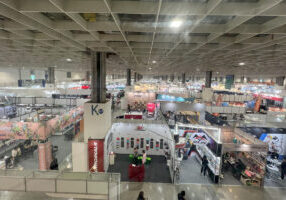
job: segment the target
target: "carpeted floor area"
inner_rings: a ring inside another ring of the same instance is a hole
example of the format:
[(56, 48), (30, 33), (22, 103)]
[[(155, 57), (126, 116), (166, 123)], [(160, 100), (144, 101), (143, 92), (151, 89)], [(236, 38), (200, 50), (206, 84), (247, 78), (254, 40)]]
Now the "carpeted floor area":
[[(145, 173), (144, 182), (168, 183), (171, 183), (171, 179), (169, 170), (164, 156), (147, 156), (152, 158), (152, 161), (150, 165), (146, 165), (145, 168)], [(120, 173), (121, 175), (121, 181), (130, 181), (128, 177), (128, 167), (130, 163), (129, 158), (127, 154), (116, 154), (115, 163), (115, 165), (111, 166), (109, 166), (109, 168), (108, 172), (113, 172)]]

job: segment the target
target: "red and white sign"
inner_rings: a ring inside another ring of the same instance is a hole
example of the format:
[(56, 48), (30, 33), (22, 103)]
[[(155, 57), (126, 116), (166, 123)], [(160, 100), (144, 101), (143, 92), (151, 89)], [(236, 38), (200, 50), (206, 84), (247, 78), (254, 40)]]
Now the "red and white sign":
[(124, 115), (124, 119), (142, 119), (143, 117), (144, 116), (140, 113), (135, 113), (137, 114), (133, 113), (135, 114), (130, 113), (132, 114), (126, 114)]
[(254, 98), (255, 97), (261, 96), (263, 100), (264, 99), (269, 99), (270, 100), (283, 102), (283, 98), (278, 96), (274, 96), (269, 94), (254, 94)]
[(102, 139), (92, 139), (88, 140), (88, 147), (89, 169), (92, 172), (104, 172), (104, 140)]

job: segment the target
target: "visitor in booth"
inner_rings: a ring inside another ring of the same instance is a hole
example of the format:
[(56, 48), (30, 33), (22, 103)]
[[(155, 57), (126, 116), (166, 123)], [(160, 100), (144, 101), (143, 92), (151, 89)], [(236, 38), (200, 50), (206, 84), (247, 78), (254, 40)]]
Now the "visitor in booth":
[(145, 150), (141, 151), (143, 152), (142, 159), (142, 165), (144, 165), (146, 163), (147, 155)]
[(131, 111), (131, 107), (129, 103), (127, 107), (127, 112), (130, 113)]
[(136, 147), (135, 146), (134, 151), (133, 164), (138, 165), (138, 148)]
[(285, 156), (281, 164), (281, 179), (284, 180), (284, 177), (286, 173), (286, 159)]
[(204, 155), (202, 160), (201, 173), (202, 174), (203, 172), (204, 176), (206, 175), (206, 171), (208, 166), (208, 161), (206, 156)]
[(189, 141), (190, 145), (188, 154), (188, 158), (190, 156), (192, 151), (193, 151), (193, 143), (190, 139)]

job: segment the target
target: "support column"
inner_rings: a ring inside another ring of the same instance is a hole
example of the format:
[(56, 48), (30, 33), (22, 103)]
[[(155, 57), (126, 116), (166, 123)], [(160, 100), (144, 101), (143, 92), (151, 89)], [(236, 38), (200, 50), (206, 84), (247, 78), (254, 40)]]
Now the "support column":
[(212, 71), (208, 71), (206, 72), (205, 83), (205, 87), (207, 88), (211, 88), (212, 75)]
[(91, 75), (90, 71), (86, 71), (86, 81), (90, 81), (90, 77)]
[(240, 79), (240, 82), (243, 83), (244, 83), (244, 81), (245, 77), (243, 75)]
[(48, 70), (48, 83), (53, 84), (55, 84), (55, 67), (49, 67)]
[[(84, 103), (84, 143), (80, 144), (80, 145), (85, 152), (88, 163), (84, 163), (82, 167), (77, 167), (76, 171), (80, 168), (85, 169), (89, 171), (96, 172), (103, 172), (108, 168), (104, 163), (104, 141), (107, 134), (111, 126), (111, 101), (106, 101), (106, 64), (105, 66), (106, 58), (106, 53), (98, 52), (90, 52), (91, 60), (91, 97), (91, 101)], [(78, 152), (73, 152), (73, 159), (77, 159), (74, 161), (77, 162), (82, 161), (82, 158), (77, 158)], [(87, 148), (84, 147), (87, 145)]]
[(186, 80), (186, 76), (184, 72), (182, 75), (182, 83), (185, 84)]
[(225, 85), (225, 89), (231, 89), (234, 83), (234, 75), (227, 75), (226, 78)]
[(50, 169), (50, 165), (52, 161), (52, 155), (51, 142), (47, 141), (41, 141), (38, 145), (38, 169), (42, 171), (45, 171)]
[(127, 69), (127, 76), (126, 74), (127, 84), (126, 82), (127, 86), (131, 86), (131, 69)]
[(137, 82), (137, 73), (135, 71), (134, 76), (134, 83)]
[(21, 74), (21, 69), (19, 69), (19, 76), (18, 83), (18, 87), (22, 87), (23, 86), (23, 82)]
[(105, 103), (106, 101), (106, 92), (105, 88), (106, 80), (106, 67), (105, 65), (106, 53), (100, 52), (91, 52), (91, 77), (92, 75), (91, 82), (91, 102), (94, 103)]
[(276, 84), (279, 86), (284, 86), (284, 84), (285, 76), (279, 76), (281, 77), (276, 77)]
[(173, 82), (174, 82), (174, 74), (170, 75), (170, 81)]

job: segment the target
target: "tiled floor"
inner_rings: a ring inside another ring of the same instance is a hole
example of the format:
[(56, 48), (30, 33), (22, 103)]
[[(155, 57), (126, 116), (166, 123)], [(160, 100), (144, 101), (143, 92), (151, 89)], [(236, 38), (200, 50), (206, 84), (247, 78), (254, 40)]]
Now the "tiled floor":
[[(223, 186), (191, 184), (174, 185), (166, 183), (137, 183), (121, 182), (121, 200), (136, 200), (137, 196), (140, 191), (144, 191), (149, 200), (176, 200), (177, 194), (179, 191), (184, 190), (186, 191), (186, 199), (189, 200), (244, 200), (286, 200), (286, 190), (281, 188), (267, 188), (267, 187), (263, 189), (247, 187), (239, 186)], [(60, 198), (50, 197), (45, 194), (39, 193), (5, 192), (0, 192), (0, 199), (3, 200), (57, 200), (76, 200), (76, 198)]]

